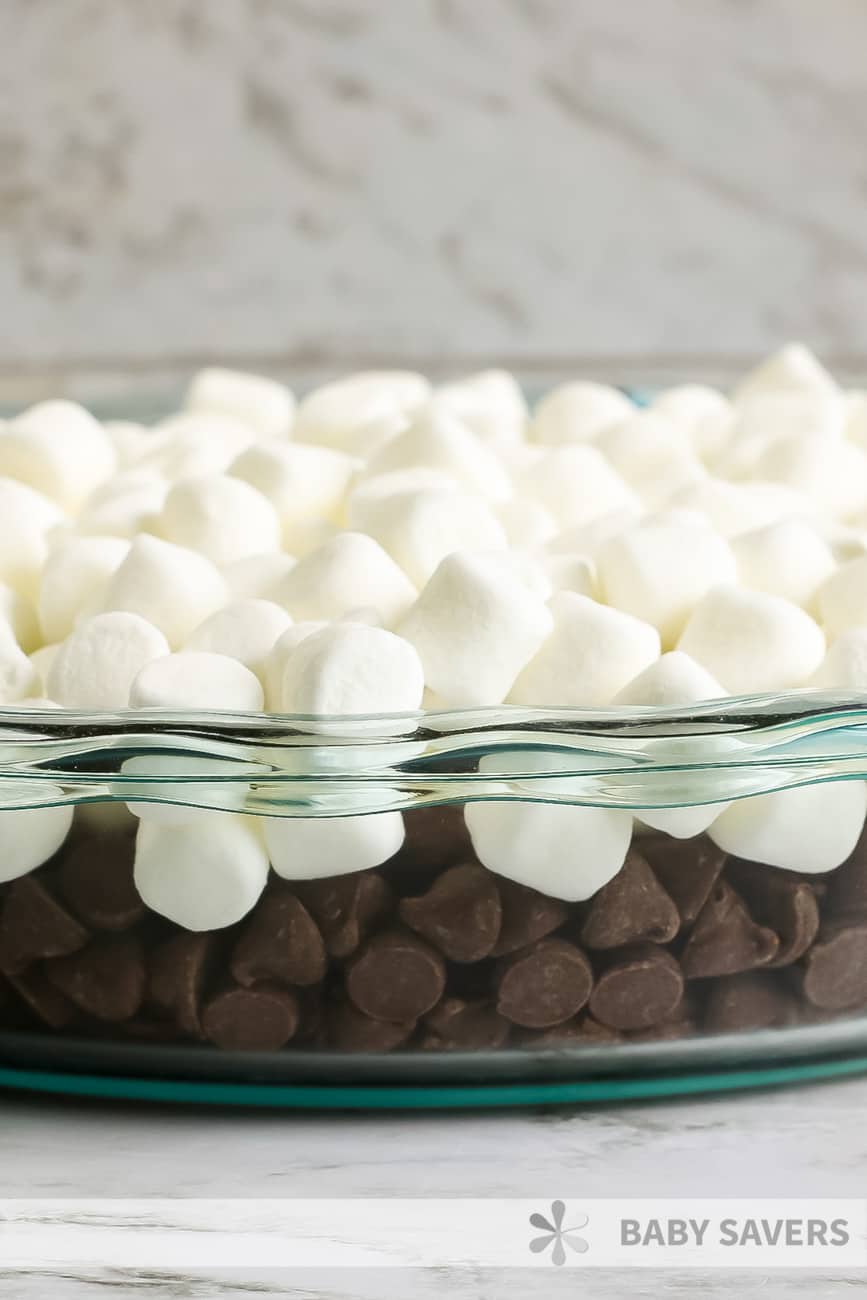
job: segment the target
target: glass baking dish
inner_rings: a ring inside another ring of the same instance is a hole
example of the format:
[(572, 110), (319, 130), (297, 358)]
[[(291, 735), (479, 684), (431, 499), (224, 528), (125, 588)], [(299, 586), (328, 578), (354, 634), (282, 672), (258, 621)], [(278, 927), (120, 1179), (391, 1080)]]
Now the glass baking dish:
[[(495, 709), (340, 719), (157, 711), (99, 714), (4, 708), (0, 737), (0, 1055), (5, 1065), (221, 1079), (351, 1083), (553, 1082), (838, 1056), (867, 1047), (867, 718), (865, 701), (814, 690), (713, 702), (681, 711), (625, 708), (591, 711)], [(133, 878), (136, 840), (175, 873), (174, 845), (183, 840), (189, 894), (198, 917), (237, 869), (233, 846), (256, 842), (264, 870), (244, 915), (210, 929), (192, 929), (146, 906)], [(747, 839), (761, 851), (750, 860), (738, 852)]]

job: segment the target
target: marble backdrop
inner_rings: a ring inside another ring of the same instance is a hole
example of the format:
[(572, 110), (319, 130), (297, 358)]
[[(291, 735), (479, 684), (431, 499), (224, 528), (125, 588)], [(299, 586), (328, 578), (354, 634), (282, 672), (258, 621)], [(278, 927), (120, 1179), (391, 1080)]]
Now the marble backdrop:
[(862, 0), (333, 0), (0, 0), (0, 368), (7, 373), (64, 365), (154, 368), (216, 354), (242, 362), (299, 365), (389, 356), (406, 360), (743, 355), (801, 335), (830, 356), (867, 356), (867, 7)]

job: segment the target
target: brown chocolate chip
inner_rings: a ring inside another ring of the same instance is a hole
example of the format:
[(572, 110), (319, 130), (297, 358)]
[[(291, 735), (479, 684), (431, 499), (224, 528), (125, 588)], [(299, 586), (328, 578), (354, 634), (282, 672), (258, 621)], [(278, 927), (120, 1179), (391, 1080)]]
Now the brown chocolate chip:
[(144, 959), (141, 944), (135, 936), (126, 935), (99, 937), (79, 952), (45, 962), (44, 970), (51, 984), (78, 1006), (81, 1010), (97, 1019), (108, 1021), (126, 1020), (136, 1014), (143, 1000), (146, 979)]
[(704, 836), (682, 841), (666, 835), (651, 835), (640, 839), (637, 844), (641, 852), (648, 860), (656, 876), (676, 905), (684, 926), (691, 925), (702, 910), (725, 864), (726, 854)]
[(360, 952), (351, 959), (347, 972), (346, 987), (349, 998), (360, 1011), (376, 1019), (404, 1023), (417, 1020), (438, 1002), (444, 990), (446, 973), (444, 962), (438, 952), (412, 932), (395, 930), (381, 933), (373, 937)]
[(394, 861), (395, 870), (401, 871), (405, 868), (411, 873), (427, 874), (442, 871), (453, 865), (473, 859), (472, 845), (466, 825), (462, 806), (447, 805), (435, 807), (420, 807), (412, 810), (404, 816), (406, 836), (404, 845)]
[(419, 1045), (424, 1049), (469, 1050), (487, 1050), (502, 1047), (509, 1036), (510, 1025), (489, 1003), (481, 1000), (469, 1002), (459, 998), (445, 998), (425, 1017), (423, 1023), (425, 1032)]
[(36, 960), (61, 956), (78, 951), (88, 942), (89, 934), (69, 912), (50, 894), (41, 881), (31, 874), (14, 881), (7, 892), (0, 921), (0, 963), (7, 972), (19, 972)]
[(802, 983), (804, 994), (814, 1006), (827, 1010), (839, 1011), (864, 1005), (867, 1001), (867, 923), (842, 924), (838, 926), (825, 928), (804, 959)]
[(593, 898), (580, 933), (581, 942), (591, 949), (604, 950), (642, 941), (666, 943), (674, 938), (680, 926), (680, 915), (672, 899), (659, 883), (647, 861), (636, 851), (630, 850), (621, 869)]
[(641, 1030), (671, 1019), (680, 1005), (684, 990), (683, 977), (677, 962), (667, 951), (651, 944), (644, 944), (617, 955), (599, 977), (590, 998), (589, 1010), (597, 1020), (616, 1029), (628, 1031)]
[(815, 939), (819, 926), (819, 909), (814, 890), (804, 879), (761, 864), (737, 860), (730, 862), (727, 873), (746, 903), (753, 918), (775, 932), (780, 940), (776, 955), (766, 964), (771, 967), (789, 966), (805, 953)]
[(450, 868), (437, 878), (426, 893), (419, 897), (405, 898), (399, 904), (400, 919), (430, 942), (450, 960), (462, 963), (477, 962), (490, 954), (499, 934), (501, 919), (501, 905), (497, 886), (490, 872), (478, 864), (462, 864)]
[(66, 1028), (78, 1015), (77, 1009), (73, 1003), (50, 983), (39, 966), (32, 966), (27, 970), (6, 977), (19, 996), (42, 1023), (53, 1029)]
[(351, 955), (389, 909), (392, 896), (390, 887), (378, 873), (372, 871), (348, 874), (343, 876), (293, 883), (295, 891), (315, 921), (321, 933), (327, 951), (333, 958), (342, 959)]
[(327, 1033), (329, 1045), (339, 1050), (371, 1052), (384, 1052), (392, 1050), (404, 1044), (415, 1030), (415, 1021), (402, 1023), (376, 1019), (363, 1013), (350, 1002), (341, 1000), (329, 1008)]
[(710, 1032), (732, 1032), (790, 1025), (798, 1021), (797, 1003), (784, 977), (770, 971), (758, 970), (718, 979), (710, 986), (703, 1027)]
[(294, 1035), (298, 1025), (299, 1016), (297, 997), (289, 990), (265, 984), (253, 987), (233, 988), (222, 991), (205, 1006), (202, 1015), (202, 1023), (205, 1036), (218, 1047), (228, 1050), (277, 1050), (286, 1044)]
[(613, 1044), (622, 1040), (622, 1034), (610, 1026), (604, 1025), (586, 1012), (582, 1012), (580, 1015), (559, 1025), (544, 1030), (524, 1031), (519, 1040), (522, 1046), (538, 1048), (571, 1048), (571, 1047)]
[(181, 932), (160, 943), (149, 956), (148, 1000), (164, 1013), (172, 1017), (180, 1028), (188, 1034), (197, 1035), (201, 1034), (200, 1009), (204, 985), (215, 956), (217, 941), (214, 933), (197, 933)]
[(527, 886), (498, 877), (497, 883), (501, 904), (501, 924), (498, 938), (491, 952), (492, 956), (505, 956), (521, 949), (548, 935), (561, 926), (569, 917), (569, 909), (564, 902), (547, 896)]
[(867, 920), (867, 828), (862, 834), (853, 852), (845, 862), (827, 876), (828, 890), (828, 910), (831, 914)]
[(563, 939), (546, 938), (508, 959), (501, 972), (497, 993), (497, 1011), (509, 1021), (527, 1028), (544, 1029), (570, 1019), (586, 1004), (591, 992), (593, 977), (589, 961), (579, 948)]
[(773, 960), (779, 949), (779, 937), (769, 928), (759, 925), (753, 920), (742, 899), (725, 881), (720, 880), (714, 887), (692, 930), (681, 955), (681, 964), (686, 978), (702, 978), (735, 974), (766, 965)]
[(122, 931), (130, 928), (145, 916), (145, 906), (136, 889), (133, 877), (135, 841), (131, 834), (115, 834), (98, 838), (86, 838), (71, 846), (61, 861), (58, 876), (59, 889), (70, 908), (87, 925), (96, 930)]
[(300, 986), (314, 985), (324, 979), (327, 968), (327, 955), (320, 931), (304, 905), (292, 891), (282, 885), (274, 887), (261, 899), (243, 927), (232, 953), (230, 968), (233, 976), (240, 985), (249, 986), (261, 981), (274, 980)]

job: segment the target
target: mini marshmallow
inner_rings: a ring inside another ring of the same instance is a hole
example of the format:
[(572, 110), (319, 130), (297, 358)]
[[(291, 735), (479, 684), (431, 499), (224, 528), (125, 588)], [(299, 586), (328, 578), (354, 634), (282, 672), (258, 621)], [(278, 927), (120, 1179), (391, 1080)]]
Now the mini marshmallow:
[[(14, 809), (5, 806), (0, 812), (0, 884), (24, 876), (50, 859), (62, 846), (72, 825), (73, 807), (59, 803), (53, 806)], [(63, 790), (58, 786), (40, 784), (39, 797), (46, 802), (52, 798), (63, 799)], [(7, 805), (15, 800), (16, 784), (5, 782), (3, 790), (3, 802)], [(21, 783), (22, 796), (31, 791)]]
[(185, 479), (172, 486), (154, 528), (164, 539), (201, 553), (218, 566), (264, 551), (279, 550), (281, 545), (281, 526), (275, 510), (268, 499), (248, 483), (222, 473)]
[(714, 472), (732, 478), (742, 478), (754, 475), (761, 458), (774, 443), (787, 437), (801, 435), (832, 441), (841, 437), (845, 426), (845, 405), (840, 395), (820, 392), (802, 393), (784, 391), (756, 394), (738, 403), (735, 409), (735, 420), (729, 441), (721, 450), (714, 463)]
[(341, 532), (304, 557), (272, 592), (272, 598), (286, 608), (294, 618), (301, 620), (338, 618), (358, 605), (369, 605), (379, 610), (384, 622), (390, 625), (398, 620), (415, 599), (416, 590), (398, 565), (374, 539), (358, 532)]
[(146, 821), (140, 824), (136, 840), (134, 877), (137, 889), (147, 907), (187, 930), (199, 932), (224, 928), (242, 919), (258, 901), (267, 881), (269, 867), (267, 854), (254, 819), (228, 813), (214, 813), (209, 817), (199, 816), (187, 824), (169, 825)]
[(431, 398), (431, 404), (451, 411), (484, 441), (499, 449), (520, 442), (523, 437), (528, 417), (526, 400), (520, 386), (511, 374), (503, 370), (491, 369), (468, 376), (461, 380), (438, 387)]
[(43, 697), (47, 691), (47, 681), (51, 666), (59, 648), (59, 644), (53, 643), (41, 647), (31, 653), (29, 657), (31, 665), (36, 675), (36, 688)]
[(46, 685), (49, 697), (66, 707), (80, 709), (118, 709), (126, 707), (133, 681), (141, 669), (151, 661), (168, 654), (169, 647), (161, 631), (136, 613), (118, 612), (99, 614), (82, 621), (57, 650), (48, 670)]
[(40, 685), (37, 674), (31, 662), (16, 641), (12, 630), (5, 622), (0, 622), (0, 704), (9, 704), (37, 694)]
[(295, 397), (285, 385), (258, 375), (221, 368), (206, 368), (197, 373), (190, 384), (185, 403), (188, 410), (227, 415), (249, 426), (265, 437), (287, 437), (291, 429), (295, 408)]
[(741, 858), (806, 874), (823, 873), (840, 866), (856, 847), (867, 815), (867, 786), (863, 781), (837, 780), (741, 799), (733, 802), (709, 828), (710, 838), (724, 851)]
[(846, 394), (843, 400), (844, 426), (845, 436), (863, 450), (867, 451), (867, 392), (861, 391), (853, 391)]
[(744, 377), (735, 389), (735, 398), (739, 401), (752, 393), (769, 391), (822, 392), (837, 393), (837, 385), (829, 373), (809, 350), (800, 343), (789, 343), (768, 358)]
[(187, 651), (202, 651), (228, 657), (238, 661), (259, 677), (263, 675), (266, 661), (275, 644), (293, 621), (282, 607), (273, 602), (257, 599), (243, 599), (228, 604), (210, 616), (194, 631), (185, 647)]
[(781, 596), (806, 608), (811, 608), (819, 588), (836, 569), (837, 564), (831, 547), (808, 522), (791, 517), (739, 535), (732, 544), (737, 563), (740, 584), (748, 588)]
[(737, 695), (776, 691), (805, 685), (825, 656), (825, 639), (819, 626), (802, 609), (783, 598), (732, 586), (722, 586), (709, 591), (695, 608), (678, 643), (678, 648), (696, 659), (730, 692)]
[(547, 544), (546, 549), (553, 554), (583, 554), (593, 558), (601, 546), (612, 537), (616, 537), (624, 530), (639, 522), (645, 513), (636, 500), (630, 505), (604, 514), (588, 523), (568, 528), (554, 536)]
[(509, 695), (510, 702), (535, 707), (592, 707), (609, 703), (619, 691), (660, 655), (660, 636), (653, 626), (618, 610), (611, 609), (587, 597), (569, 592), (559, 592), (549, 602), (554, 621), (553, 631), (516, 680)]
[(603, 516), (637, 507), (637, 499), (622, 477), (610, 466), (603, 455), (593, 446), (576, 445), (551, 448), (520, 476), (519, 485), (521, 493), (544, 506), (557, 520), (562, 530), (589, 524)]
[(261, 677), (265, 691), (266, 708), (270, 712), (282, 712), (283, 674), (289, 657), (305, 638), (331, 625), (321, 620), (307, 620), (298, 622), (291, 622), (272, 647), (265, 660)]
[(53, 551), (44, 568), (39, 593), (38, 609), (43, 635), (50, 642), (60, 642), (70, 633), (84, 609), (95, 611), (102, 605), (110, 578), (123, 561), (129, 550), (129, 542), (120, 538), (96, 536), (71, 539)]
[(178, 413), (162, 421), (153, 428), (147, 450), (137, 463), (141, 469), (149, 469), (167, 479), (172, 480), (215, 473), (223, 473), (244, 449), (256, 440), (256, 432), (247, 425), (227, 415), (190, 411)]
[(531, 436), (538, 442), (549, 445), (590, 441), (596, 438), (604, 429), (629, 418), (636, 410), (632, 401), (622, 393), (610, 386), (588, 381), (576, 381), (555, 388), (543, 398), (535, 408), (531, 428)]
[(317, 388), (303, 398), (298, 407), (293, 433), (296, 440), (349, 450), (358, 430), (377, 421), (403, 421), (426, 402), (430, 395), (430, 383), (422, 376), (409, 371), (370, 371), (357, 373)]
[(109, 581), (105, 601), (106, 610), (123, 610), (139, 614), (162, 630), (172, 648), (180, 647), (206, 618), (227, 602), (226, 584), (215, 566), (205, 557), (194, 551), (151, 536), (141, 535), (135, 539), (128, 554)]
[(265, 841), (273, 870), (286, 880), (306, 880), (364, 871), (382, 864), (394, 856), (403, 844), (405, 832), (401, 813), (390, 812), (362, 815), (324, 818), (280, 817), (265, 817), (261, 819)]
[(822, 439), (806, 434), (788, 436), (774, 441), (759, 458), (755, 472), (757, 477), (772, 480), (808, 495), (818, 509), (845, 521), (867, 509), (867, 454), (854, 444), (843, 439)]
[(672, 421), (655, 411), (645, 410), (633, 414), (629, 419), (602, 432), (594, 444), (613, 467), (649, 507), (656, 508), (665, 503), (673, 494), (692, 483), (706, 477), (706, 471), (694, 453), (688, 435)]
[(543, 546), (557, 536), (559, 529), (555, 516), (539, 502), (516, 496), (510, 500), (499, 504), (496, 508), (496, 516), (505, 533), (508, 544), (513, 548), (526, 549), (534, 549)]
[(601, 591), (608, 603), (653, 625), (658, 629), (663, 645), (669, 647), (674, 644), (694, 606), (712, 586), (736, 582), (736, 563), (731, 547), (721, 536), (702, 523), (650, 519), (608, 541), (598, 552), (596, 560)]
[(613, 704), (647, 706), (660, 709), (681, 708), (706, 700), (722, 698), (728, 693), (704, 667), (682, 651), (671, 651), (663, 655), (640, 673), (615, 696)]
[(29, 598), (35, 595), (41, 571), (49, 551), (49, 533), (64, 519), (60, 510), (44, 496), (23, 484), (0, 476), (0, 517), (3, 525), (0, 529), (0, 579)]
[(135, 677), (130, 688), (129, 703), (131, 708), (202, 709), (241, 712), (261, 712), (264, 706), (263, 688), (257, 677), (242, 663), (225, 655), (191, 650), (165, 656), (146, 664)]
[(272, 592), (293, 569), (297, 562), (296, 557), (280, 552), (273, 551), (246, 556), (222, 567), (221, 572), (231, 597), (236, 600), (247, 599), (269, 599)]
[(353, 458), (330, 448), (293, 443), (261, 444), (249, 448), (233, 461), (228, 473), (255, 488), (269, 500), (280, 521), (283, 545), (290, 551), (303, 549), (298, 544), (299, 529), (312, 518), (337, 521), (342, 502), (357, 466)]
[(0, 473), (27, 484), (66, 508), (73, 509), (81, 505), (94, 488), (107, 479), (116, 467), (116, 455), (113, 444), (100, 425), (84, 408), (67, 401), (48, 401), (35, 405), (0, 429)]
[(486, 502), (471, 494), (444, 488), (419, 488), (375, 497), (360, 495), (349, 507), (350, 526), (366, 533), (378, 541), (418, 588), (423, 587), (444, 557), (456, 550), (494, 550), (507, 548), (507, 539), (502, 526)]
[(327, 627), (304, 638), (287, 659), (283, 673), (281, 694), (282, 712), (327, 715), (401, 713), (416, 711), (420, 707), (424, 688), (424, 671), (417, 651), (408, 641), (383, 629), (359, 624), (344, 624)]
[(130, 421), (118, 420), (104, 422), (103, 429), (112, 442), (115, 452), (117, 464), (122, 469), (133, 465), (147, 451), (151, 437), (150, 432), (144, 425)]
[(513, 494), (508, 475), (494, 452), (464, 424), (451, 413), (433, 407), (425, 411), (404, 431), (389, 441), (368, 463), (368, 475), (376, 475), (394, 470), (423, 466), (438, 470), (456, 479), (472, 492), (494, 501), (506, 500)]
[(740, 534), (793, 515), (808, 516), (813, 512), (809, 497), (787, 485), (765, 482), (731, 483), (721, 479), (710, 477), (681, 489), (670, 498), (667, 506), (693, 511), (705, 516), (708, 521), (723, 537), (730, 539)]
[(400, 634), (412, 642), (422, 659), (425, 683), (450, 706), (482, 706), (502, 703), (520, 670), (532, 658), (551, 630), (552, 618), (542, 599), (515, 578), (514, 566), (496, 556), (456, 552), (444, 559), (399, 627)]
[(76, 519), (76, 530), (83, 536), (108, 536), (131, 539), (139, 532), (149, 529), (162, 510), (170, 484), (153, 470), (136, 468), (125, 471), (115, 476), (99, 488), (90, 496)]
[(14, 589), (0, 582), (0, 621), (5, 621), (18, 644), (25, 653), (30, 653), (39, 645), (42, 639), (39, 621), (34, 605)]
[(731, 404), (725, 396), (713, 388), (696, 384), (687, 384), (663, 390), (654, 400), (650, 410), (661, 415), (682, 430), (687, 436), (695, 454), (703, 461), (710, 462), (721, 452), (731, 434), (734, 418)]
[(830, 647), (823, 661), (810, 680), (809, 686), (826, 689), (836, 688), (857, 691), (867, 691), (867, 627), (859, 627), (843, 632)]
[(832, 640), (850, 627), (867, 626), (867, 555), (847, 562), (828, 578), (819, 590), (817, 599), (821, 618), (828, 636)]
[(195, 820), (210, 820), (214, 810), (240, 811), (246, 799), (251, 774), (250, 763), (208, 757), (198, 753), (164, 754), (151, 751), (123, 760), (119, 777), (109, 786), (113, 793), (127, 802), (121, 805), (133, 818), (165, 825), (186, 825)]
[(625, 811), (541, 803), (493, 801), (468, 803), (465, 808), (465, 818), (476, 855), (484, 866), (503, 877), (531, 887), (549, 896), (569, 901), (588, 899), (617, 874), (623, 865), (632, 835), (632, 816)]
[(598, 586), (596, 566), (593, 561), (587, 556), (564, 553), (550, 555), (544, 563), (553, 591), (569, 591), (596, 599)]

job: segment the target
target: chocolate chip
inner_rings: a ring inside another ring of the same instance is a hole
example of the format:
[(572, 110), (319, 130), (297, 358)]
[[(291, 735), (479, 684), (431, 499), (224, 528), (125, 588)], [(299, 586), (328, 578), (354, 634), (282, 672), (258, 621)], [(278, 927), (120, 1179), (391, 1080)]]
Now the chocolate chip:
[(498, 938), (491, 952), (492, 956), (504, 956), (519, 950), (548, 935), (561, 926), (569, 917), (569, 908), (561, 901), (547, 896), (529, 887), (498, 877), (497, 882), (501, 905), (501, 924)]
[(430, 874), (442, 871), (454, 864), (473, 859), (472, 845), (465, 821), (463, 807), (459, 805), (446, 805), (434, 807), (420, 807), (412, 810), (404, 816), (406, 836), (404, 845), (394, 861), (396, 871), (407, 870), (412, 873)]
[(827, 927), (804, 958), (803, 967), (803, 992), (812, 1004), (822, 1009), (840, 1011), (867, 1004), (867, 923), (842, 924), (838, 926)]
[(669, 953), (655, 945), (644, 944), (618, 955), (600, 975), (590, 997), (589, 1010), (597, 1020), (618, 1030), (641, 1030), (671, 1018), (681, 1003), (684, 990), (683, 977), (677, 962)]
[(175, 1020), (180, 1028), (190, 1035), (201, 1034), (200, 1009), (204, 985), (216, 953), (217, 941), (213, 933), (196, 933), (180, 932), (157, 946), (149, 956), (148, 1000)]
[(592, 899), (580, 933), (581, 942), (591, 949), (604, 950), (642, 941), (665, 943), (674, 938), (680, 926), (680, 915), (672, 899), (659, 883), (647, 861), (637, 852), (630, 850), (621, 869)]
[(415, 1030), (415, 1022), (398, 1023), (374, 1018), (363, 1013), (350, 1002), (341, 1000), (328, 1009), (327, 1034), (330, 1045), (340, 1050), (370, 1052), (383, 1052), (392, 1050), (404, 1044)]
[(735, 974), (768, 964), (773, 960), (779, 950), (779, 938), (773, 931), (755, 923), (741, 898), (727, 882), (719, 880), (698, 917), (681, 954), (681, 964), (686, 978), (702, 978)]
[(497, 1011), (509, 1021), (527, 1028), (547, 1028), (570, 1019), (587, 1003), (593, 983), (592, 969), (584, 953), (576, 946), (562, 939), (546, 938), (508, 959), (502, 969), (497, 990)]
[(508, 1038), (511, 1026), (487, 1001), (468, 1002), (459, 998), (445, 998), (424, 1018), (423, 1025), (425, 1031), (420, 1043), (421, 1047), (427, 1049), (433, 1048), (451, 1050), (487, 1050), (502, 1047)]
[(524, 1031), (519, 1040), (522, 1046), (538, 1048), (568, 1048), (572, 1047), (613, 1044), (622, 1040), (622, 1034), (610, 1026), (604, 1025), (586, 1012), (582, 1012), (580, 1015), (561, 1024), (544, 1030)]
[(28, 970), (9, 975), (8, 980), (19, 996), (42, 1023), (55, 1030), (65, 1028), (79, 1015), (76, 1006), (49, 982), (41, 968), (33, 965)]
[(490, 954), (499, 934), (501, 919), (501, 905), (497, 886), (490, 872), (478, 864), (460, 864), (445, 871), (423, 896), (400, 900), (399, 909), (401, 919), (430, 942), (450, 960), (462, 963), (477, 962)]
[(867, 829), (864, 830), (851, 856), (827, 877), (828, 887), (828, 911), (834, 914), (867, 920)]
[(50, 894), (41, 881), (31, 874), (14, 881), (7, 892), (0, 921), (0, 952), (4, 969), (8, 972), (19, 972), (36, 960), (62, 956), (78, 951), (88, 942), (89, 934), (69, 912)]
[(761, 864), (737, 860), (729, 863), (728, 874), (748, 906), (752, 917), (775, 932), (780, 940), (776, 955), (766, 964), (771, 968), (791, 965), (805, 953), (815, 938), (819, 928), (819, 908), (813, 888), (803, 879)]
[(329, 954), (336, 959), (346, 958), (354, 952), (388, 910), (392, 897), (391, 888), (377, 872), (360, 872), (342, 876), (294, 883), (295, 891), (317, 924)]
[(658, 879), (677, 907), (683, 926), (689, 926), (694, 922), (707, 901), (726, 861), (726, 854), (704, 836), (682, 841), (666, 835), (652, 835), (641, 838), (638, 842), (641, 853), (646, 857)]
[(732, 1032), (790, 1025), (797, 1022), (797, 1003), (784, 977), (771, 971), (759, 970), (721, 978), (710, 986), (705, 1012), (704, 1027), (708, 1032)]
[(264, 896), (246, 922), (232, 952), (230, 967), (232, 975), (239, 984), (249, 986), (261, 981), (274, 980), (300, 986), (313, 985), (324, 979), (327, 968), (327, 956), (319, 929), (300, 899), (287, 887), (275, 886)]
[(46, 962), (44, 969), (51, 984), (78, 1006), (81, 1010), (99, 1020), (119, 1021), (131, 1018), (138, 1010), (143, 999), (146, 977), (142, 948), (138, 939), (130, 935), (98, 937), (82, 951)]
[(386, 931), (373, 937), (359, 953), (351, 959), (347, 972), (346, 987), (349, 998), (358, 1009), (373, 1018), (402, 1023), (416, 1020), (432, 1008), (441, 997), (445, 986), (445, 966), (439, 953), (411, 931)]
[(202, 1023), (205, 1036), (218, 1047), (235, 1051), (256, 1050), (265, 1051), (281, 1049), (293, 1036), (298, 1026), (299, 1015), (297, 998), (290, 990), (264, 984), (258, 986), (228, 989), (221, 992), (206, 1005), (202, 1014)]
[(70, 908), (87, 925), (96, 930), (122, 931), (130, 928), (145, 916), (145, 906), (136, 889), (133, 879), (135, 840), (129, 833), (84, 839), (70, 847), (60, 863), (58, 878), (59, 889)]

